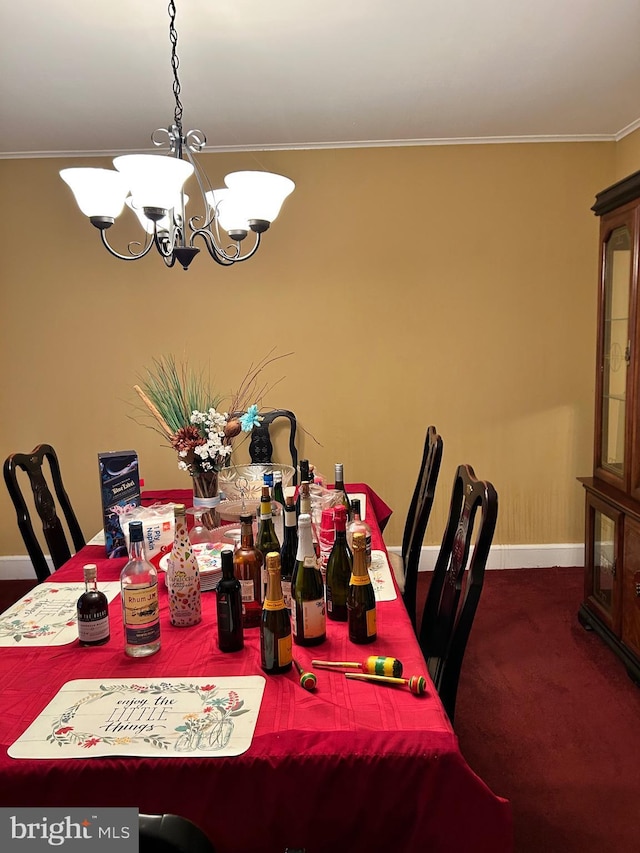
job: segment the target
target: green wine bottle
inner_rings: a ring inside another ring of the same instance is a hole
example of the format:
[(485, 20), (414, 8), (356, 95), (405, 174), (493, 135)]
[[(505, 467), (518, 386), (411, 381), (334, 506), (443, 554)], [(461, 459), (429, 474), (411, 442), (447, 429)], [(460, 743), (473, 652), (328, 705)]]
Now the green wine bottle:
[(334, 510), (335, 540), (327, 562), (326, 591), (327, 615), (331, 620), (346, 622), (348, 618), (347, 603), (347, 595), (352, 572), (353, 560), (352, 555), (347, 543), (346, 532), (346, 508), (339, 504)]
[(271, 496), (270, 487), (266, 484), (262, 486), (259, 523), (256, 541), (256, 548), (263, 554), (262, 583), (262, 596), (263, 600), (266, 593), (267, 580), (266, 555), (271, 552), (275, 552), (280, 553), (280, 543), (277, 536), (273, 522)]
[(298, 518), (298, 550), (292, 585), (291, 617), (294, 642), (299, 645), (308, 646), (320, 644), (326, 639), (326, 618), (324, 588), (316, 554), (314, 549), (311, 530), (311, 517), (304, 512)]
[(361, 531), (355, 531), (353, 537), (353, 569), (347, 595), (348, 629), (350, 641), (359, 644), (364, 644), (374, 642), (377, 636), (376, 602), (374, 592), (366, 563), (366, 534)]
[(266, 557), (268, 580), (267, 592), (264, 600), (260, 628), (261, 667), (267, 674), (279, 674), (289, 671), (292, 666), (292, 642), (290, 616), (285, 604), (282, 592), (281, 579), (280, 557), (277, 552), (269, 552)]

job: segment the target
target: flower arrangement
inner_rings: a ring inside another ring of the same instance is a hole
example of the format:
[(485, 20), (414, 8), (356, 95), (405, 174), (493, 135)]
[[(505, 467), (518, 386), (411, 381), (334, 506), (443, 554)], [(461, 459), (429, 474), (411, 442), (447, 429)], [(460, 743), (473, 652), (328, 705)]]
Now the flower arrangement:
[(153, 368), (147, 368), (145, 377), (133, 387), (145, 406), (144, 412), (154, 420), (150, 427), (167, 439), (178, 455), (178, 467), (192, 475), (215, 473), (228, 464), (233, 447), (233, 440), (241, 433), (248, 433), (261, 422), (260, 403), (266, 392), (273, 387), (262, 384), (261, 375), (267, 365), (290, 354), (272, 356), (273, 350), (255, 364), (251, 364), (237, 392), (230, 396), (227, 410), (223, 410), (224, 397), (212, 391), (202, 372), (194, 372), (187, 363), (177, 364), (175, 357), (170, 355), (153, 360)]

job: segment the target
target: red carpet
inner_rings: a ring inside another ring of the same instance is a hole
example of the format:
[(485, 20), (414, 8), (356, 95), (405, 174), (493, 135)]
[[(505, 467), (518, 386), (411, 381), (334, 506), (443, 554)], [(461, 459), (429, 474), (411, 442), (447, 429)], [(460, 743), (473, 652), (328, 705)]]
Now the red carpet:
[[(630, 680), (622, 664), (595, 634), (585, 631), (576, 619), (582, 596), (583, 569), (569, 568), (491, 571), (486, 573), (484, 588), (464, 660), (456, 708), (456, 729), (464, 757), (495, 793), (509, 798), (513, 807), (517, 853), (636, 853), (640, 848), (640, 689)], [(419, 602), (423, 602), (430, 575), (419, 575)]]

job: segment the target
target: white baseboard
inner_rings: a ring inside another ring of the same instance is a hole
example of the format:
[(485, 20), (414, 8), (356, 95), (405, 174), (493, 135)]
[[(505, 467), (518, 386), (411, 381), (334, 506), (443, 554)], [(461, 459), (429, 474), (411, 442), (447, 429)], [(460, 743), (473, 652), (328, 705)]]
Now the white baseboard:
[[(492, 545), (486, 569), (542, 568), (584, 566), (584, 545), (580, 543), (572, 544), (502, 545)], [(439, 551), (439, 546), (422, 546), (419, 571), (432, 571)], [(388, 546), (388, 551), (401, 554), (401, 546)]]
[[(539, 568), (584, 566), (584, 545), (579, 543), (575, 544), (559, 544), (519, 545), (492, 545), (486, 569)], [(0, 556), (0, 580), (15, 579), (35, 579), (35, 574), (28, 556)], [(433, 570), (439, 549), (438, 545), (422, 547), (419, 571), (429, 571)], [(388, 546), (389, 551), (399, 554), (401, 550), (400, 546)], [(53, 567), (50, 558), (46, 557), (52, 571)]]

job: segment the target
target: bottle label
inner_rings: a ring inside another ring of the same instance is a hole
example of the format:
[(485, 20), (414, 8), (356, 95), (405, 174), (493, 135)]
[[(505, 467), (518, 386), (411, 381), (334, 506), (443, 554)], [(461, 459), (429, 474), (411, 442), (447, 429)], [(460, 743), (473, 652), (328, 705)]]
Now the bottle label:
[(123, 586), (122, 591), (126, 644), (131, 645), (145, 645), (160, 638), (160, 627), (157, 583), (146, 586)]
[(278, 600), (272, 600), (265, 598), (263, 609), (268, 611), (272, 611), (283, 610), (285, 607), (284, 597)]
[(376, 609), (375, 608), (366, 611), (366, 618), (367, 636), (372, 636), (376, 635), (377, 631), (377, 624)]
[(252, 579), (240, 579), (241, 589), (241, 595), (243, 603), (255, 601), (254, 592), (254, 583)]
[(91, 642), (104, 639), (110, 635), (108, 614), (105, 610), (91, 615), (89, 620), (85, 621), (86, 618), (78, 617), (78, 634), (80, 642)]
[(305, 601), (301, 603), (302, 618), (303, 622), (301, 635), (306, 639), (310, 639), (318, 637), (322, 635), (326, 632), (326, 615), (324, 598), (312, 601)]
[(283, 666), (292, 663), (292, 635), (290, 633), (278, 640), (278, 658), (279, 666)]
[(287, 581), (283, 580), (281, 583), (282, 587), (283, 596), (285, 607), (291, 611), (292, 606), (291, 597), (291, 581)]
[(356, 575), (352, 574), (350, 580), (350, 584), (354, 586), (365, 586), (371, 584), (371, 580), (368, 573), (365, 575)]
[(317, 558), (314, 553), (314, 555), (310, 555), (304, 556), (303, 561), (303, 565), (306, 567), (317, 568)]

